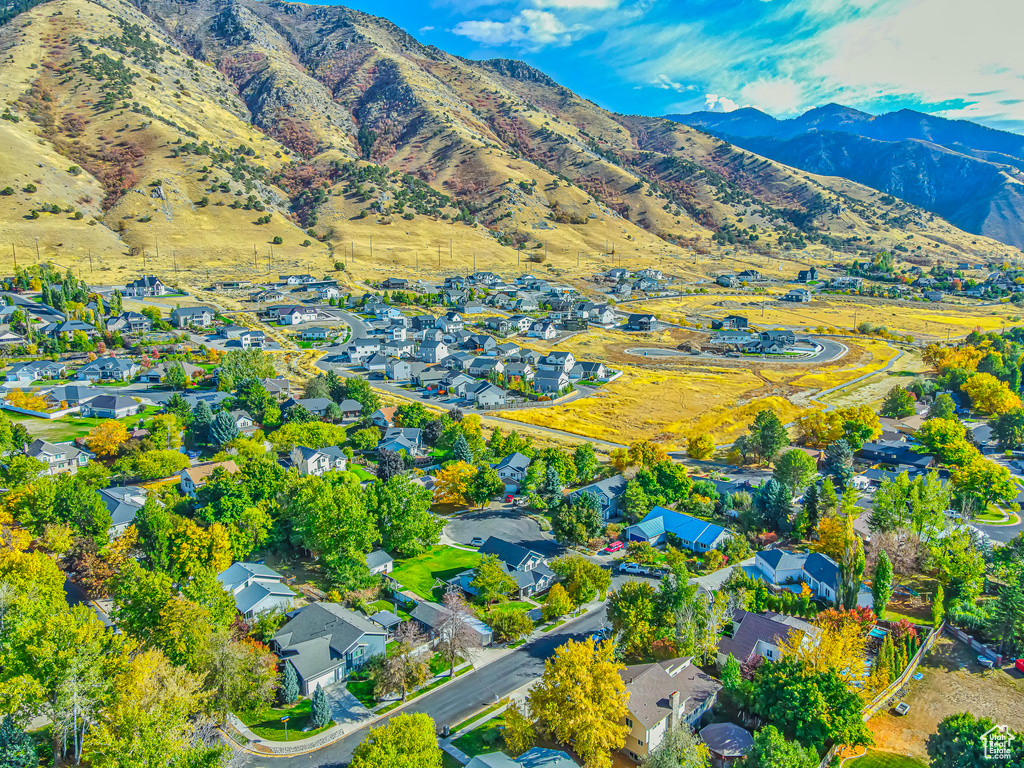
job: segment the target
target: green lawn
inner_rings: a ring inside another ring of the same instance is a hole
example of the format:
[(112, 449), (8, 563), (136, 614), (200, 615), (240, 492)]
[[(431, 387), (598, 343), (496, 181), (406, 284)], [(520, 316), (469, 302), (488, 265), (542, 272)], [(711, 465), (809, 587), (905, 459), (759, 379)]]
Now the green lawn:
[[(239, 717), (256, 735), (267, 740), (280, 741), (293, 741), (303, 739), (321, 733), (332, 726), (333, 722), (322, 728), (305, 731), (301, 730), (308, 725), (311, 704), (311, 700), (307, 698), (300, 701), (291, 707), (269, 708), (252, 713), (240, 713)], [(285, 723), (281, 722), (280, 718), (286, 715), (290, 716), (287, 725), (287, 738), (285, 738)]]
[(845, 761), (852, 768), (926, 768), (926, 763), (917, 759), (901, 755), (869, 749), (865, 756)]
[(455, 747), (471, 757), (483, 754), (501, 751), (503, 740), (501, 736), (501, 730), (504, 725), (504, 718), (502, 714), (485, 722), (479, 727), (460, 737), (452, 743)]
[(403, 560), (396, 560), (394, 569), (391, 576), (407, 589), (425, 599), (434, 599), (433, 586), (436, 579), (448, 580), (464, 570), (475, 567), (480, 562), (480, 555), (476, 552), (468, 551), (442, 546), (436, 546), (420, 556)]
[(350, 464), (347, 469), (357, 475), (361, 481), (372, 480), (376, 480), (376, 475), (372, 474), (360, 465)]
[(508, 697), (502, 699), (497, 703), (492, 705), (473, 716), (463, 721), (452, 727), (452, 732), (457, 732), (482, 719), (487, 715), (504, 706), (508, 703)]
[(442, 768), (463, 768), (462, 764), (453, 756), (446, 752), (442, 752)]
[(356, 680), (350, 678), (346, 684), (346, 689), (361, 703), (368, 708), (375, 706), (377, 702), (374, 695), (374, 686), (372, 682), (368, 680)]
[[(432, 676), (436, 676), (448, 672), (450, 668), (446, 660), (441, 657), (440, 653), (434, 653), (428, 664)], [(455, 666), (457, 667), (464, 663), (465, 659), (457, 656)]]

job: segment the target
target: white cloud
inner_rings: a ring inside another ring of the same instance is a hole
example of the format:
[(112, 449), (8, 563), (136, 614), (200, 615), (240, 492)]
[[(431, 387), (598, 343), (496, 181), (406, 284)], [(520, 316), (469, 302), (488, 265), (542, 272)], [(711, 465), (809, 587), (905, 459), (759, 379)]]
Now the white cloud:
[(743, 103), (750, 104), (763, 111), (776, 114), (789, 114), (803, 109), (808, 102), (804, 95), (802, 86), (790, 78), (762, 78), (747, 84), (740, 89), (740, 98)]
[(453, 33), (467, 37), (481, 44), (490, 46), (509, 45), (529, 50), (536, 50), (549, 46), (561, 47), (571, 44), (574, 38), (583, 34), (589, 28), (581, 24), (567, 25), (551, 12), (534, 9), (524, 9), (507, 21), (473, 20), (460, 22), (452, 29)]
[(619, 0), (533, 0), (533, 6), (540, 8), (554, 8), (570, 10), (581, 10), (585, 11), (600, 10), (608, 10), (617, 8), (619, 4)]
[(422, 35), (435, 29), (436, 27), (429, 25), (419, 28), (418, 33)]
[(706, 111), (729, 112), (736, 110), (740, 106), (734, 101), (726, 97), (721, 97), (716, 94), (706, 94), (704, 107)]

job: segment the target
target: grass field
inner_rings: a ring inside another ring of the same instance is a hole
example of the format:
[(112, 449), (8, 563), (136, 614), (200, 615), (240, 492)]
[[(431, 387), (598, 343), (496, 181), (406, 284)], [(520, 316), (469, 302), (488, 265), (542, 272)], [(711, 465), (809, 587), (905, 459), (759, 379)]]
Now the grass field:
[(500, 751), (503, 744), (501, 733), (504, 723), (503, 714), (486, 721), (480, 726), (455, 740), (452, 745), (472, 757), (483, 754)]
[[(252, 713), (239, 715), (243, 722), (258, 736), (265, 739), (276, 741), (294, 741), (311, 737), (324, 731), (332, 726), (333, 722), (322, 728), (302, 731), (308, 725), (310, 713), (311, 700), (307, 698), (300, 701), (291, 707), (268, 708)], [(290, 716), (287, 725), (287, 739), (285, 725), (280, 718), (286, 715)]]
[[(23, 424), (33, 437), (39, 437), (51, 442), (63, 442), (72, 441), (87, 434), (96, 426), (108, 420), (99, 418), (71, 416), (50, 420), (8, 412), (6, 414), (13, 422)], [(157, 406), (147, 406), (145, 411), (141, 414), (119, 419), (123, 423), (130, 428), (134, 427), (140, 419), (148, 419), (159, 411)]]
[(397, 561), (391, 576), (409, 590), (428, 600), (433, 599), (433, 585), (437, 579), (450, 579), (462, 571), (476, 566), (480, 560), (479, 553), (442, 546), (435, 546), (425, 553), (417, 557)]

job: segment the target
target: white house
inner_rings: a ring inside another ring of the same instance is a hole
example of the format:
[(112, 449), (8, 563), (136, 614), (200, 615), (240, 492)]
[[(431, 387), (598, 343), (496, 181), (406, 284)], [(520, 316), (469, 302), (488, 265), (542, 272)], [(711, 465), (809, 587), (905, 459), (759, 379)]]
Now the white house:
[(529, 457), (519, 452), (515, 452), (506, 456), (493, 466), (498, 474), (506, 484), (506, 493), (516, 493), (524, 480), (531, 461)]
[(182, 493), (191, 499), (195, 499), (199, 488), (203, 486), (218, 467), (230, 474), (237, 474), (240, 470), (233, 460), (227, 460), (218, 462), (208, 462), (186, 468), (179, 473), (180, 483)]
[[(797, 591), (801, 583), (806, 583), (814, 595), (835, 602), (840, 578), (838, 565), (834, 560), (825, 554), (813, 552), (792, 552), (780, 549), (775, 549), (756, 553), (754, 567), (758, 569), (767, 583)], [(870, 589), (862, 583), (858, 592), (857, 606), (873, 608), (873, 597)]]

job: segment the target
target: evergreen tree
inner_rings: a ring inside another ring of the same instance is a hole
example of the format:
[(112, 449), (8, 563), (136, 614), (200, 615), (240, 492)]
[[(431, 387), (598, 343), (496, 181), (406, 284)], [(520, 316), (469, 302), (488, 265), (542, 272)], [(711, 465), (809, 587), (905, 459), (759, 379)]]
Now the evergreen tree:
[(310, 724), (314, 729), (324, 727), (330, 722), (331, 718), (330, 708), (323, 688), (318, 684), (312, 698), (310, 714)]
[(760, 517), (761, 525), (771, 530), (786, 534), (791, 528), (789, 519), (791, 508), (791, 498), (788, 488), (771, 477), (758, 491), (754, 499), (754, 506)]
[(293, 666), (290, 662), (286, 662), (280, 692), (280, 698), (283, 704), (292, 704), (297, 700), (299, 693), (299, 684), (297, 674)]
[(770, 464), (782, 448), (790, 443), (788, 432), (778, 416), (773, 411), (765, 409), (759, 412), (756, 416), (750, 428), (750, 432), (747, 442), (749, 446), (762, 462)]
[(814, 528), (817, 527), (818, 520), (822, 517), (827, 517), (835, 511), (838, 505), (838, 497), (832, 479), (828, 476), (823, 482), (818, 497), (818, 517), (814, 522)]
[(470, 448), (464, 434), (460, 432), (453, 446), (453, 456), (455, 460), (467, 463), (473, 463), (473, 456)]
[(164, 405), (165, 411), (176, 416), (181, 423), (187, 427), (190, 423), (192, 419), (192, 411), (184, 397), (176, 391)]
[(851, 447), (844, 437), (830, 444), (825, 450), (825, 458), (826, 470), (838, 480), (840, 490), (845, 490), (851, 481), (853, 474), (853, 452)]
[(873, 604), (874, 610), (879, 617), (883, 616), (892, 594), (893, 570), (891, 562), (885, 550), (881, 550), (876, 567), (872, 584)]
[(13, 716), (7, 715), (0, 723), (0, 765), (4, 768), (36, 768), (39, 764), (35, 742), (32, 736), (19, 727), (15, 722)]
[(557, 502), (561, 500), (563, 489), (561, 478), (556, 467), (549, 464), (547, 467), (546, 474), (542, 489), (542, 495), (550, 500), (548, 501)]
[(239, 436), (239, 429), (236, 422), (229, 412), (225, 410), (221, 410), (214, 416), (208, 430), (209, 442), (215, 446), (220, 447), (230, 442)]
[(209, 430), (213, 420), (213, 414), (211, 409), (209, 403), (204, 400), (200, 400), (192, 410), (189, 433), (191, 441), (194, 445), (204, 445), (208, 442), (209, 436)]
[(803, 497), (803, 504), (804, 520), (807, 530), (816, 530), (820, 517), (819, 513), (820, 497), (820, 492), (816, 482), (807, 488)]

